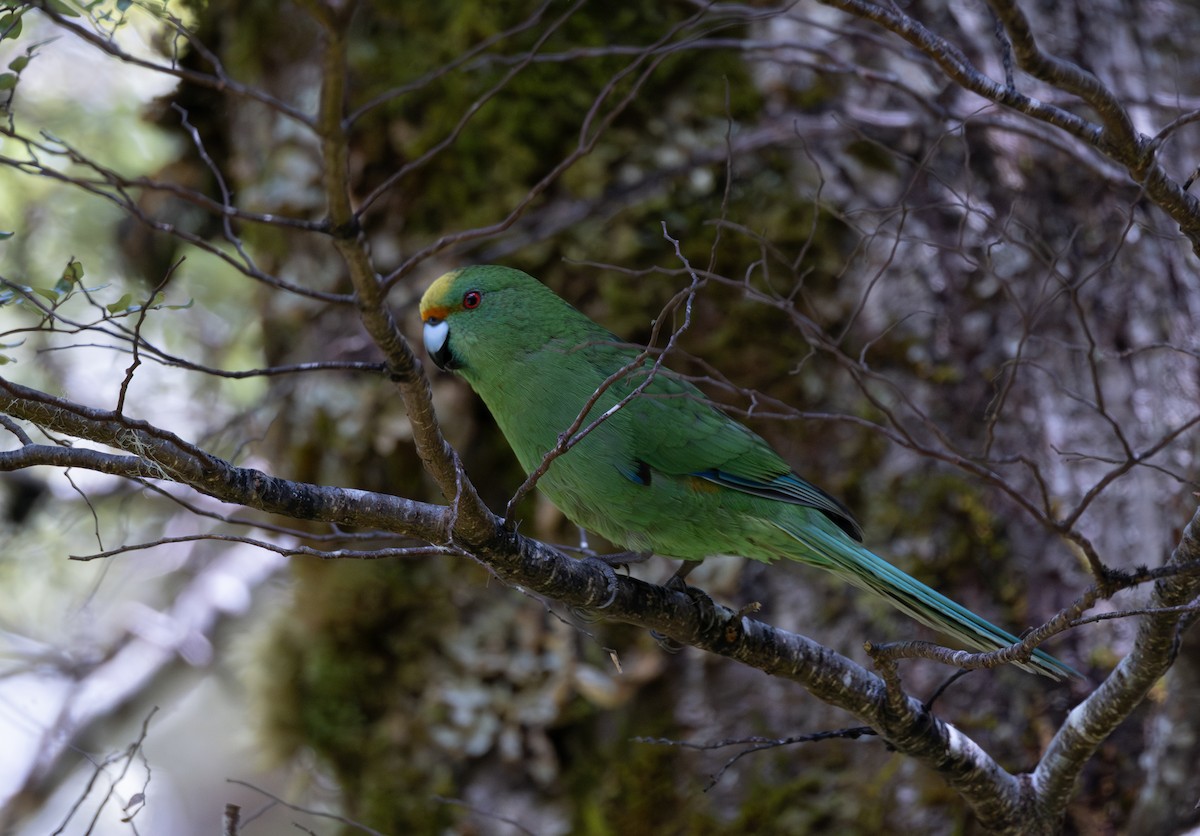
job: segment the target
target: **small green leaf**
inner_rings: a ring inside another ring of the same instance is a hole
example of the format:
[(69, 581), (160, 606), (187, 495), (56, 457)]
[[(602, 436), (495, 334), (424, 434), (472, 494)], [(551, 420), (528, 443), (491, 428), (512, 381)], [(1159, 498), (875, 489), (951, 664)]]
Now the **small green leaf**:
[(128, 292), (115, 302), (105, 306), (111, 315), (121, 312), (127, 312), (136, 308), (136, 306), (131, 307), (132, 295)]
[(54, 287), (55, 292), (62, 298), (71, 293), (75, 285), (79, 284), (84, 274), (84, 269), (81, 263), (76, 259), (72, 257), (69, 261), (63, 272)]
[(17, 362), (15, 359), (5, 355), (0, 354), (0, 365), (5, 365)]
[(69, 283), (77, 283), (84, 277), (84, 269), (82, 264), (76, 258), (71, 258), (68, 263), (62, 274), (62, 280)]
[(10, 231), (6, 231), (0, 230), (0, 241), (5, 240), (14, 236), (16, 232)]
[(9, 68), (15, 72), (20, 73), (30, 62), (30, 55), (23, 55), (19, 56), (9, 63)]
[(14, 39), (18, 38), (22, 30), (23, 23), (20, 15), (11, 14), (0, 17), (0, 39)]
[(53, 303), (58, 301), (63, 294), (57, 288), (35, 287), (30, 288), (32, 292), (45, 298)]
[(17, 80), (17, 75), (14, 73), (2, 73), (0, 76), (0, 90), (7, 90), (12, 89), (15, 87)]

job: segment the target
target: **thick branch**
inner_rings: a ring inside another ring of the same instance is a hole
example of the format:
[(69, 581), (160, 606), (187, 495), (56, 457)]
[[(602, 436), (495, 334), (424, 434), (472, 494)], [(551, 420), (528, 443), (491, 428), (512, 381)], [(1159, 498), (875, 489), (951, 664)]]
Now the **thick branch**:
[(1096, 76), (1073, 63), (1042, 51), (1038, 45), (1028, 19), (1021, 8), (1010, 0), (990, 0), (990, 5), (1008, 33), (1018, 65), (1032, 76), (1062, 90), (1072, 93), (1088, 103), (1104, 123), (1104, 132), (1098, 139), (1098, 144), (1126, 166), (1132, 168), (1137, 166), (1137, 151), (1140, 140), (1127, 111), (1114, 94)]
[[(1134, 650), (1090, 699), (1073, 711), (1029, 783), (1008, 774), (972, 741), (912, 699), (887, 689), (883, 681), (855, 663), (802, 636), (780, 630), (716, 604), (703, 595), (689, 594), (618, 576), (597, 561), (576, 561), (545, 545), (496, 526), (471, 551), (503, 580), (564, 604), (598, 612), (609, 619), (633, 624), (799, 683), (817, 697), (851, 713), (877, 730), (890, 745), (939, 771), (990, 828), (1014, 830), (1036, 820), (1051, 830), (1060, 817), (1079, 770), (1098, 746), (1133, 709), (1170, 664), (1178, 626), (1186, 616), (1177, 609), (1143, 617)], [(39, 465), (85, 468), (119, 475), (174, 480), (223, 501), (295, 518), (392, 531), (436, 543), (467, 539), (461, 527), (448, 537), (455, 516), (451, 509), (378, 493), (298, 483), (232, 465), (157, 427), (113, 412), (85, 407), (0, 378), (0, 412), (50, 431), (112, 446), (132, 454), (126, 456), (73, 447), (33, 444), (22, 431), (20, 448), (0, 454), (0, 471)], [(1177, 608), (1196, 596), (1200, 582), (1194, 575), (1160, 579), (1156, 584), (1152, 606)], [(1171, 559), (1172, 565), (1200, 559), (1199, 511)]]
[(447, 528), (446, 508), (375, 492), (319, 486), (281, 479), (250, 468), (237, 467), (189, 443), (175, 435), (147, 423), (112, 412), (79, 405), (21, 385), (0, 377), (0, 413), (33, 423), (45, 430), (110, 446), (132, 454), (124, 456), (76, 447), (26, 444), (16, 450), (0, 453), (0, 470), (13, 470), (39, 465), (83, 468), (121, 476), (165, 479), (177, 482), (220, 500), (288, 517), (391, 531), (434, 542), (445, 541)]
[[(803, 636), (781, 630), (717, 604), (701, 594), (687, 594), (626, 577), (610, 576), (611, 600), (597, 610), (606, 618), (649, 628), (676, 641), (718, 654), (801, 684), (817, 698), (849, 712), (877, 730), (891, 746), (937, 770), (973, 807), (982, 820), (996, 824), (1023, 820), (1028, 813), (1022, 782), (1007, 772), (969, 738), (941, 720), (914, 698), (889, 694), (882, 680), (856, 663)], [(596, 581), (606, 575), (595, 568), (598, 562), (570, 560), (537, 542), (507, 533), (477, 550), (477, 554), (504, 579), (572, 606), (596, 608)]]
[(1098, 125), (1063, 109), (1024, 95), (1012, 88), (994, 81), (975, 67), (957, 47), (929, 30), (917, 20), (903, 13), (894, 5), (883, 6), (861, 0), (820, 0), (825, 4), (842, 10), (856, 17), (869, 20), (898, 35), (935, 62), (948, 78), (963, 88), (975, 93), (988, 100), (1014, 109), (1055, 126), (1096, 146), (1103, 129)]
[[(1149, 607), (1159, 610), (1141, 618), (1132, 650), (1094, 692), (1072, 711), (1052, 741), (1032, 777), (1043, 808), (1063, 810), (1083, 766), (1115, 728), (1142, 702), (1152, 686), (1168, 669), (1174, 660), (1180, 629), (1190, 623), (1189, 613), (1178, 608), (1200, 595), (1200, 578), (1192, 573), (1158, 579), (1153, 588)], [(1168, 565), (1177, 565), (1200, 560), (1200, 513), (1199, 509), (1185, 529), (1180, 542), (1169, 558)]]
[[(545, 545), (494, 525), (489, 535), (475, 545), (472, 552), (505, 581), (570, 606), (598, 612), (607, 618), (657, 631), (678, 642), (716, 653), (799, 683), (822, 700), (850, 712), (879, 731), (892, 746), (941, 772), (986, 820), (1011, 814), (1020, 800), (1021, 785), (970, 740), (913, 699), (889, 693), (881, 680), (854, 662), (802, 636), (780, 630), (716, 604), (703, 595), (685, 593), (617, 575), (600, 561), (574, 560)], [(397, 532), (436, 543), (445, 542), (454, 518), (452, 509), (377, 493), (294, 482), (228, 463), (155, 426), (111, 412), (78, 405), (0, 378), (0, 412), (54, 432), (112, 446), (133, 454), (125, 456), (63, 446), (24, 444), (18, 450), (0, 455), (0, 470), (41, 464), (77, 467), (128, 476), (161, 478), (185, 484), (216, 499), (291, 517)], [(460, 514), (456, 540), (465, 541)]]

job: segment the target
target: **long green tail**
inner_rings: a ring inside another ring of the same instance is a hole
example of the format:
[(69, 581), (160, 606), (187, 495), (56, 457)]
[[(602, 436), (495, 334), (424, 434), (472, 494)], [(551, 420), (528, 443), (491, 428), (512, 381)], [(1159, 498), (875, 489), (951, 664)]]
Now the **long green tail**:
[[(773, 520), (776, 524), (814, 556), (787, 555), (826, 568), (845, 580), (885, 599), (913, 618), (975, 649), (989, 651), (1017, 643), (1019, 639), (994, 625), (957, 603), (911, 577), (833, 528), (831, 523), (825, 531), (824, 520), (791, 525), (789, 520)], [(1041, 650), (1035, 650), (1029, 662), (1015, 663), (1025, 670), (1061, 680), (1068, 676), (1082, 676), (1076, 670)]]

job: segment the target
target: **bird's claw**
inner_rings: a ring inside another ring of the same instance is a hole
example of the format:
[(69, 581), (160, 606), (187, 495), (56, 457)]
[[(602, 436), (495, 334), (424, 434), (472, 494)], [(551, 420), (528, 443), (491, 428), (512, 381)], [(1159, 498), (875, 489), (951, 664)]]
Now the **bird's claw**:
[(673, 591), (682, 592), (690, 594), (688, 586), (685, 581), (686, 577), (697, 567), (700, 565), (701, 561), (684, 561), (664, 584), (665, 587)]
[(614, 567), (601, 556), (590, 556), (583, 557), (583, 562), (596, 566), (601, 571), (605, 578), (607, 596), (603, 603), (594, 605), (595, 609), (603, 610), (612, 605), (617, 596), (619, 583)]
[[(699, 565), (699, 561), (687, 561), (682, 563), (675, 573), (664, 582), (664, 587), (670, 591), (684, 594), (690, 599), (700, 612), (711, 611), (714, 605), (710, 596), (702, 590), (697, 588), (688, 586), (685, 579), (691, 571)], [(683, 649), (684, 645), (669, 637), (655, 631), (651, 631), (651, 636), (665, 652), (674, 654)]]
[(651, 629), (650, 634), (661, 649), (670, 654), (677, 654), (683, 649), (684, 645), (665, 635)]

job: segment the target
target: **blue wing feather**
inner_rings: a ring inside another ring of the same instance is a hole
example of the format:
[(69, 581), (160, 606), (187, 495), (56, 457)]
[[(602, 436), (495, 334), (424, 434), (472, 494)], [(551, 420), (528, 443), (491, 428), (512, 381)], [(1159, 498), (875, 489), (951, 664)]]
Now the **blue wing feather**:
[(792, 473), (786, 473), (769, 480), (764, 480), (737, 475), (724, 470), (714, 468), (692, 474), (713, 483), (765, 498), (811, 507), (823, 513), (849, 536), (860, 543), (864, 540), (862, 528), (845, 506), (829, 494)]

